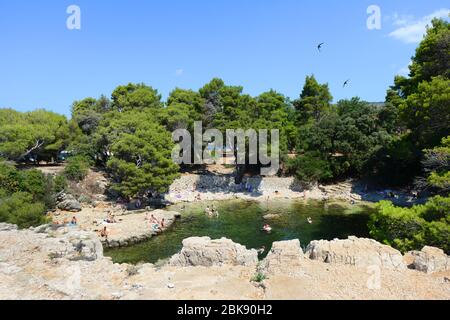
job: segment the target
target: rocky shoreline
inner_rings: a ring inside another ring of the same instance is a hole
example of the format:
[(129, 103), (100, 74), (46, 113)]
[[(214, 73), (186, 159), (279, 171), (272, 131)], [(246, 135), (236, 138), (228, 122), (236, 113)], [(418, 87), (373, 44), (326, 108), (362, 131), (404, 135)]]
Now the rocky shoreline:
[(382, 190), (372, 190), (368, 191), (366, 186), (357, 181), (350, 180), (332, 185), (317, 185), (306, 188), (299, 183), (292, 177), (244, 177), (241, 184), (236, 184), (233, 175), (219, 175), (211, 174), (207, 175), (195, 174), (184, 174), (172, 184), (168, 192), (165, 196), (165, 200), (171, 203), (230, 200), (235, 199), (262, 201), (282, 199), (327, 200), (341, 200), (349, 202), (377, 202), (383, 200), (391, 200), (394, 204), (405, 206), (423, 202), (426, 199), (418, 199), (412, 195), (402, 191)]
[[(180, 216), (178, 212), (162, 210), (141, 210), (134, 212), (123, 211), (110, 205), (109, 203), (103, 203), (103, 205), (98, 205), (95, 207), (84, 207), (75, 215), (72, 213), (64, 211), (58, 211), (52, 214), (53, 225), (47, 225), (48, 230), (56, 228), (60, 234), (70, 233), (70, 229), (78, 229), (99, 234), (103, 228), (107, 228), (107, 237), (98, 236), (104, 248), (114, 248), (125, 247), (145, 241), (169, 229)], [(163, 221), (163, 225), (161, 225), (157, 228), (152, 228), (151, 223), (148, 218), (152, 216), (159, 222)], [(109, 223), (104, 220), (109, 214), (113, 215), (116, 221), (115, 223)], [(74, 215), (77, 219), (77, 225), (75, 226), (65, 223), (70, 220)]]
[(440, 249), (426, 247), (421, 251), (408, 253), (404, 256), (396, 250), (372, 240), (352, 237), (344, 240), (324, 241), (312, 241), (304, 253), (298, 240), (275, 242), (266, 258), (259, 262), (256, 250), (246, 248), (227, 239), (191, 238), (185, 240), (181, 252), (171, 258), (168, 264), (157, 268), (150, 264), (135, 265), (114, 264), (110, 258), (104, 257), (102, 244), (95, 233), (72, 229), (65, 233), (58, 232), (59, 228), (51, 229), (44, 227), (19, 230), (14, 225), (0, 224), (0, 299), (103, 299), (107, 300), (150, 299), (317, 299), (450, 299), (450, 260)]

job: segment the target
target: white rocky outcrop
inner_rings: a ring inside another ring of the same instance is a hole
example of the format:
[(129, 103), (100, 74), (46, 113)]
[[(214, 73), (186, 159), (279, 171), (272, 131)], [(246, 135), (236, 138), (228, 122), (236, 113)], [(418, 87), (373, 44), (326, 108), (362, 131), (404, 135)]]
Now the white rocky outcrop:
[(266, 257), (262, 262), (260, 267), (260, 271), (267, 273), (284, 273), (287, 266), (294, 268), (300, 268), (301, 263), (304, 258), (304, 255), (300, 245), (300, 241), (297, 239), (293, 240), (287, 241), (274, 242), (270, 251)]
[(205, 267), (221, 265), (234, 265), (247, 266), (256, 265), (258, 261), (258, 255), (256, 249), (248, 250), (245, 246), (235, 243), (231, 240), (225, 238), (214, 240), (208, 237), (194, 237), (183, 240), (183, 247), (180, 253), (173, 256), (170, 260), (169, 264), (172, 266), (205, 266)]
[(19, 228), (15, 225), (14, 225), (6, 223), (0, 223), (0, 231), (11, 231), (16, 230)]
[(30, 228), (29, 231), (47, 236), (45, 248), (50, 259), (59, 259), (63, 258), (72, 261), (92, 261), (103, 258), (103, 247), (101, 242), (95, 233), (79, 230), (78, 228), (50, 225), (45, 225), (35, 228)]
[(413, 268), (419, 271), (427, 273), (432, 273), (445, 271), (450, 270), (450, 259), (444, 252), (444, 251), (438, 248), (426, 246), (420, 251), (412, 251), (407, 254), (413, 257)]
[[(114, 264), (110, 259), (103, 256), (94, 233), (85, 233), (76, 228), (64, 228), (50, 225), (26, 230), (17, 230), (16, 226), (0, 224), (0, 300), (38, 299), (61, 300), (71, 299), (94, 300), (98, 299), (113, 300), (153, 300), (157, 299), (172, 300), (198, 300), (211, 299), (215, 300), (258, 299), (371, 299), (450, 299), (450, 292), (448, 288), (448, 272), (433, 276), (414, 270), (405, 270), (401, 272), (384, 268), (381, 288), (377, 290), (367, 290), (367, 274), (364, 269), (346, 265), (330, 265), (302, 258), (298, 240), (276, 242), (266, 260), (270, 270), (282, 269), (281, 273), (269, 274), (264, 282), (264, 286), (256, 286), (252, 280), (257, 272), (256, 253), (226, 239), (212, 240), (199, 238), (198, 243), (204, 243), (209, 249), (199, 246), (199, 252), (206, 254), (206, 261), (219, 260), (227, 257), (233, 262), (248, 263), (252, 265), (239, 265), (233, 266), (228, 264), (213, 266), (181, 267), (165, 265), (158, 267), (148, 264), (134, 266)], [(194, 258), (199, 262), (203, 259), (199, 254), (192, 252)], [(224, 247), (228, 248), (229, 252), (220, 251)]]
[(350, 237), (345, 240), (337, 240), (329, 241), (325, 240), (313, 241), (307, 247), (305, 255), (310, 259), (317, 260), (332, 264), (342, 264), (351, 265), (359, 267), (377, 266), (389, 269), (395, 269), (402, 270), (406, 269), (406, 265), (400, 252), (386, 245), (384, 245), (374, 240), (354, 237)]
[(58, 209), (71, 212), (78, 212), (82, 210), (82, 208), (81, 204), (73, 195), (65, 193), (66, 192), (61, 192), (56, 195), (56, 205)]

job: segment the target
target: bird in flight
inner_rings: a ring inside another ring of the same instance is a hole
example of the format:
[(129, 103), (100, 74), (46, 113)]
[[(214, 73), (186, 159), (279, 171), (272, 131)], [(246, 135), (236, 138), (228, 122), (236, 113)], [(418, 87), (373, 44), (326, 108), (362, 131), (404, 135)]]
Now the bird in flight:
[(350, 80), (351, 79), (349, 79), (345, 81), (343, 85), (343, 87), (345, 87), (349, 84)]
[(326, 43), (320, 43), (317, 47), (318, 51), (321, 52), (321, 50), (322, 46)]

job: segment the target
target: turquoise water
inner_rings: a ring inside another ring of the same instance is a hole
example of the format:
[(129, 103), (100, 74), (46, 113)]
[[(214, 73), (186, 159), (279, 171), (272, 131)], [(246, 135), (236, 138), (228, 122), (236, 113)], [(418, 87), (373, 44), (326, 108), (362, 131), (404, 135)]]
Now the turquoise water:
[[(223, 202), (207, 202), (200, 204), (179, 204), (167, 209), (182, 212), (182, 218), (177, 221), (171, 229), (160, 235), (140, 244), (125, 248), (105, 250), (105, 255), (112, 257), (114, 262), (135, 264), (141, 262), (159, 263), (180, 251), (183, 239), (194, 236), (208, 236), (214, 239), (224, 237), (228, 238), (249, 248), (261, 248), (265, 245), (266, 251), (270, 249), (272, 242), (282, 240), (299, 239), (303, 248), (312, 240), (325, 239), (346, 238), (350, 235), (368, 237), (367, 220), (372, 209), (367, 206), (353, 206), (343, 203), (288, 201), (274, 201), (261, 203), (249, 201), (236, 200)], [(260, 230), (266, 222), (262, 216), (269, 214), (280, 214), (279, 218), (267, 221), (273, 229), (270, 235)], [(205, 208), (214, 204), (220, 213), (219, 218), (210, 218), (204, 212)], [(308, 216), (312, 218), (313, 223), (309, 224), (307, 220)]]

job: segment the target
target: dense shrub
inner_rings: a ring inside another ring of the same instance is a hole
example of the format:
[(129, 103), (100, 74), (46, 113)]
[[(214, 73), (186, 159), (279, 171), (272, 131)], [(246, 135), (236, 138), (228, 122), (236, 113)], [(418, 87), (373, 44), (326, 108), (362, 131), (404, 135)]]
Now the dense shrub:
[(58, 193), (59, 192), (63, 191), (67, 188), (68, 184), (67, 179), (64, 175), (59, 175), (55, 176), (53, 181), (54, 185), (54, 192)]
[(5, 222), (18, 225), (21, 228), (26, 228), (43, 224), (47, 222), (47, 219), (45, 215), (45, 205), (40, 202), (33, 202), (33, 197), (31, 194), (23, 192), (17, 192), (12, 195), (0, 199), (0, 222)]
[(329, 164), (326, 160), (322, 159), (318, 152), (310, 152), (303, 155), (299, 155), (295, 158), (290, 160), (288, 163), (288, 171), (296, 177), (300, 181), (307, 184), (326, 180), (332, 177), (333, 175)]
[(372, 216), (369, 223), (369, 227), (371, 236), (378, 240), (395, 247), (404, 252), (410, 250), (419, 250), (426, 245), (436, 246), (442, 249), (448, 254), (450, 251), (450, 197), (445, 198), (438, 196), (431, 199), (424, 205), (417, 205), (411, 208), (407, 208), (395, 207), (391, 202), (383, 201), (377, 204), (377, 211)]
[(66, 166), (64, 170), (64, 176), (68, 179), (72, 181), (79, 181), (83, 180), (86, 176), (88, 172), (90, 166), (89, 162), (86, 157), (80, 156), (75, 156), (68, 159), (67, 162)]
[(24, 228), (35, 225), (38, 225), (46, 222), (45, 214), (46, 209), (53, 208), (55, 204), (54, 196), (57, 184), (61, 186), (61, 182), (57, 182), (52, 176), (44, 174), (37, 170), (17, 170), (15, 167), (4, 162), (0, 162), (0, 222), (6, 222), (16, 224)]

